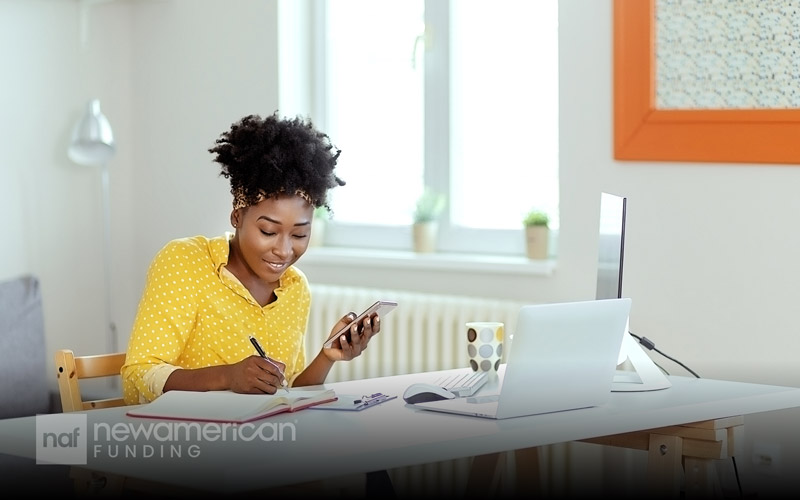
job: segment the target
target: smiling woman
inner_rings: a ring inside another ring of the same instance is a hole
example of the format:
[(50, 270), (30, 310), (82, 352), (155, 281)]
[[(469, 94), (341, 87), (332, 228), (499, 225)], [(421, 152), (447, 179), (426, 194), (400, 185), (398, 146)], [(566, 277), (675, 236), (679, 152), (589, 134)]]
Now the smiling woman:
[[(169, 390), (229, 390), (242, 393), (274, 393), (287, 379), (294, 386), (322, 384), (335, 361), (352, 359), (360, 355), (372, 337), (380, 331), (380, 320), (373, 315), (351, 325), (351, 339), (329, 347), (320, 347), (317, 355), (306, 365), (305, 338), (311, 299), (307, 277), (295, 264), (307, 250), (315, 208), (327, 208), (328, 190), (345, 184), (334, 172), (339, 154), (327, 136), (302, 119), (281, 119), (276, 114), (263, 118), (252, 114), (233, 124), (209, 150), (221, 166), (221, 175), (229, 180), (234, 205), (229, 217), (235, 232), (213, 237), (197, 236), (172, 240), (153, 258), (132, 332), (125, 364), (122, 369), (124, 399), (129, 405), (152, 401)], [(344, 310), (330, 332), (341, 330), (353, 317)], [(254, 352), (251, 337), (263, 346), (264, 356)]]

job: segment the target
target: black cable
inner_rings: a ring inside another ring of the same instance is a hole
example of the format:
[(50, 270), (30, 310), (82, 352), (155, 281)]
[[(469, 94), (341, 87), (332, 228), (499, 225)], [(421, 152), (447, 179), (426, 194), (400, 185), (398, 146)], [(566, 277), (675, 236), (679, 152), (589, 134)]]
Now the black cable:
[(640, 337), (633, 333), (634, 332), (629, 331), (628, 333), (638, 340), (640, 344), (649, 350), (653, 350), (655, 351), (664, 357), (674, 362), (679, 365), (685, 369), (697, 378), (701, 378), (700, 376), (681, 362), (670, 356), (664, 353), (655, 347), (655, 343), (645, 337)]
[(731, 456), (731, 458), (735, 475), (737, 486), (739, 493), (739, 497), (743, 499), (743, 493), (739, 475), (738, 468), (736, 463), (735, 456)]
[(653, 360), (653, 362), (657, 368), (659, 368), (665, 375), (669, 376), (670, 374), (666, 369), (657, 362)]

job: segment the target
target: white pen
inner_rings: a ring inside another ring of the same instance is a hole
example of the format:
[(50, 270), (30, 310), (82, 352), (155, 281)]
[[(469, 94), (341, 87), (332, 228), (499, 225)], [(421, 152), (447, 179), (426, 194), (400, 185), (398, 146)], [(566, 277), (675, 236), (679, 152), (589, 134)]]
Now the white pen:
[(267, 356), (265, 352), (255, 337), (249, 336), (251, 342), (255, 348), (260, 357), (264, 359), (275, 367), (281, 375), (282, 379), (281, 386), (289, 393), (288, 384), (285, 378), (283, 371), (277, 363)]

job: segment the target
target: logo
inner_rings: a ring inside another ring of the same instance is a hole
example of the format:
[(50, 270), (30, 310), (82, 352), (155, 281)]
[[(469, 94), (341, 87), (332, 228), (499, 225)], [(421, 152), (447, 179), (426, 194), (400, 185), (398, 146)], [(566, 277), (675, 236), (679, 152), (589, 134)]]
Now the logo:
[(50, 414), (36, 416), (36, 464), (87, 464), (87, 416), (83, 414)]
[(87, 414), (61, 414), (36, 415), (36, 464), (58, 464), (87, 465), (89, 460), (108, 458), (114, 459), (157, 458), (196, 458), (200, 456), (202, 445), (207, 442), (236, 442), (296, 440), (296, 428), (293, 422), (275, 422), (247, 423), (239, 425), (228, 423), (172, 422), (132, 422), (128, 421), (106, 422), (94, 422), (90, 429), (87, 422)]

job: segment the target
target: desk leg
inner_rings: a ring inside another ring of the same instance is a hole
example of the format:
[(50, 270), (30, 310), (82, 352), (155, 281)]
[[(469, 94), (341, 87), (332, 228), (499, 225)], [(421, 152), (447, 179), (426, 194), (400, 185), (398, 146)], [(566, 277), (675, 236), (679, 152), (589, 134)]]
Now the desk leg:
[(649, 439), (647, 470), (647, 481), (648, 489), (655, 495), (665, 497), (678, 498), (680, 494), (682, 463), (682, 437), (656, 434), (650, 434)]

